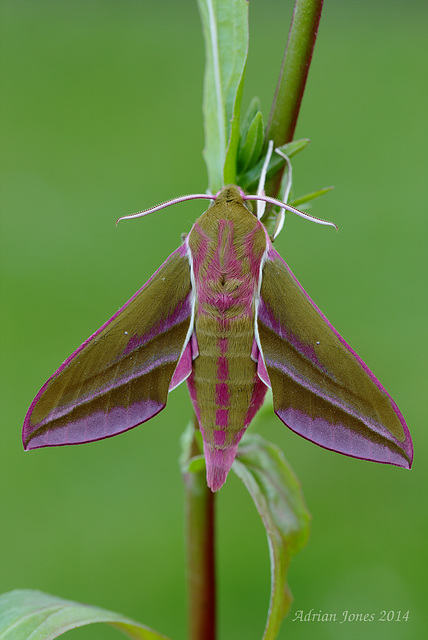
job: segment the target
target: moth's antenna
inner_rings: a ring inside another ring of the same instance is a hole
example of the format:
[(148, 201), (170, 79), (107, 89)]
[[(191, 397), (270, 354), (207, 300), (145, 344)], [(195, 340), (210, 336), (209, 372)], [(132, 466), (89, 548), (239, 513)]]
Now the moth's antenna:
[(283, 202), (275, 198), (267, 196), (249, 195), (245, 195), (243, 199), (246, 200), (250, 200), (263, 201), (277, 206), (283, 209), (285, 209), (303, 218), (322, 225), (332, 226), (338, 229), (336, 224), (310, 215)]
[(208, 194), (191, 194), (168, 200), (162, 203), (153, 207), (136, 213), (123, 216), (119, 218), (116, 222), (117, 225), (121, 220), (132, 219), (142, 217), (150, 214), (154, 212), (178, 203), (195, 199), (202, 199), (215, 200), (215, 196)]

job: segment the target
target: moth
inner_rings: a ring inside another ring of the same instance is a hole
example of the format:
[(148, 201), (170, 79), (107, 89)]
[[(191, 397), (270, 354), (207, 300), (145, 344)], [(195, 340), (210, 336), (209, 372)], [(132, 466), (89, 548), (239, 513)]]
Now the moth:
[(264, 400), (267, 389), (272, 388), (274, 412), (284, 424), (299, 435), (327, 449), (358, 458), (411, 468), (412, 442), (401, 412), (378, 380), (314, 304), (276, 250), (261, 220), (244, 205), (248, 199), (264, 200), (278, 204), (276, 200), (260, 196), (246, 196), (237, 186), (227, 186), (216, 195), (186, 196), (135, 215), (143, 215), (172, 203), (195, 197), (214, 199), (213, 204), (199, 217), (182, 243), (133, 297), (66, 360), (40, 390), (27, 412), (23, 429), (24, 449), (89, 442), (122, 433), (156, 416), (166, 405), (169, 392), (186, 380), (203, 439), (208, 485), (214, 492), (222, 487), (234, 460), (240, 439)]

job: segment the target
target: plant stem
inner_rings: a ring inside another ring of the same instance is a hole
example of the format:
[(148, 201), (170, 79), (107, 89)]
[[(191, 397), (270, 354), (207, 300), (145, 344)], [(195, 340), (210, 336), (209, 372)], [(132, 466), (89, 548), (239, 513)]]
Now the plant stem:
[[(323, 0), (296, 0), (291, 24), (280, 73), (267, 127), (265, 141), (274, 140), (274, 147), (290, 142), (293, 138), (317, 34), (323, 4)], [(274, 197), (278, 194), (283, 170), (266, 184), (266, 193)]]
[[(184, 479), (186, 491), (186, 527), (188, 568), (189, 632), (189, 640), (216, 640), (216, 593), (215, 570), (214, 519), (214, 500), (215, 496), (207, 486), (205, 470), (197, 472), (189, 472), (184, 474)], [(194, 437), (189, 457), (200, 454), (199, 445)]]

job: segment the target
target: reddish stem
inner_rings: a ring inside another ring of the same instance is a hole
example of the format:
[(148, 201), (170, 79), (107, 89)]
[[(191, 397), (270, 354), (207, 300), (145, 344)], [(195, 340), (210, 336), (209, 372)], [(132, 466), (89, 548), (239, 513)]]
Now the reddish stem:
[[(215, 568), (215, 539), (214, 532), (215, 528), (214, 509), (215, 494), (207, 487), (205, 470), (185, 473), (184, 478), (186, 490), (186, 515), (188, 572), (189, 626), (189, 640), (216, 640), (216, 591)], [(191, 457), (200, 454), (198, 444), (194, 438), (192, 445)]]
[[(290, 142), (293, 138), (314, 48), (323, 4), (323, 0), (296, 0), (286, 48), (268, 123), (266, 131), (266, 145), (269, 140), (274, 140), (274, 147)], [(266, 186), (266, 193), (274, 197), (278, 194), (283, 170), (282, 168)]]

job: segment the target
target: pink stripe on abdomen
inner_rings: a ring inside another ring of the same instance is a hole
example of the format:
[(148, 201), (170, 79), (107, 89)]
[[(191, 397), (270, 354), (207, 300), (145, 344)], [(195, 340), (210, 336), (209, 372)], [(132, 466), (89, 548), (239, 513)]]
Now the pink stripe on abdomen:
[(224, 407), (229, 407), (230, 400), (229, 391), (229, 387), (227, 383), (223, 382), (216, 384), (216, 402), (217, 406)]
[(228, 418), (229, 410), (227, 409), (217, 409), (216, 412), (216, 426), (223, 428), (227, 428), (228, 426)]

